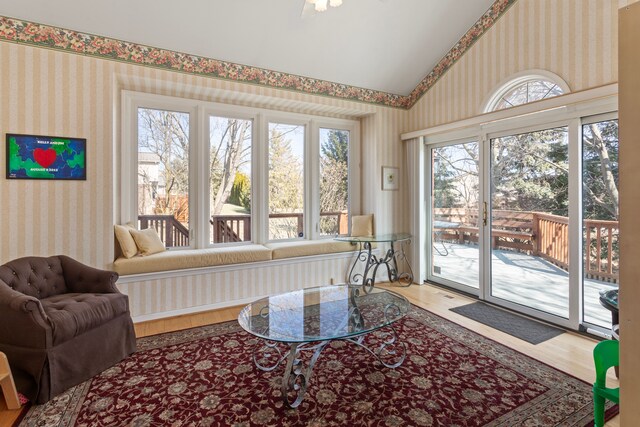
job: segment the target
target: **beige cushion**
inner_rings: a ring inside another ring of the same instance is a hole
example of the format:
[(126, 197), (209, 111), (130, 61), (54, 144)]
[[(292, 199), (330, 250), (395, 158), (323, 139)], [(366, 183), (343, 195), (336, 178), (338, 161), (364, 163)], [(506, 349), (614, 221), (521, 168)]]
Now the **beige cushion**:
[(142, 257), (153, 254), (166, 251), (166, 248), (164, 244), (161, 240), (157, 232), (154, 228), (146, 228), (148, 229), (137, 231), (139, 230), (129, 229), (129, 230)]
[(217, 248), (167, 251), (144, 257), (135, 257), (130, 259), (120, 258), (115, 261), (113, 266), (115, 271), (122, 275), (156, 272), (232, 264), (236, 264), (271, 260), (271, 250), (261, 245), (243, 245), (230, 248)]
[(351, 236), (357, 237), (368, 236), (373, 236), (373, 214), (369, 214), (367, 215), (360, 215), (352, 216)]
[(115, 236), (120, 246), (122, 253), (125, 258), (130, 258), (136, 255), (138, 251), (137, 245), (132, 236), (130, 230), (134, 228), (128, 225), (124, 226), (120, 225), (114, 225)]
[(266, 244), (265, 246), (273, 251), (272, 256), (274, 260), (278, 259), (325, 254), (350, 251), (356, 250), (356, 246), (348, 242), (343, 242), (332, 240), (323, 240), (321, 241), (305, 241), (283, 242)]

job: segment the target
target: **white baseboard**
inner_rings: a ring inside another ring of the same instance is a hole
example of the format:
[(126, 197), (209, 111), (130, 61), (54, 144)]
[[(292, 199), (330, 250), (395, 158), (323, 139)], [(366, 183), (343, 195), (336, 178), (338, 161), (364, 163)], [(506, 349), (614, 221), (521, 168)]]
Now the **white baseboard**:
[(196, 306), (175, 310), (155, 313), (133, 317), (132, 316), (133, 323), (139, 323), (184, 315), (193, 314), (214, 310), (235, 306), (248, 304), (261, 298), (263, 298), (259, 296), (210, 304)]

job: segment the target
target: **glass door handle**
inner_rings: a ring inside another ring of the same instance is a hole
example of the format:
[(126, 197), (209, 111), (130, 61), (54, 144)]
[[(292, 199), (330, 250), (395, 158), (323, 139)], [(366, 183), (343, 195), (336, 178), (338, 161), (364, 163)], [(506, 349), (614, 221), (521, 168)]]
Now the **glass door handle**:
[(487, 202), (483, 202), (483, 226), (486, 226), (487, 224)]

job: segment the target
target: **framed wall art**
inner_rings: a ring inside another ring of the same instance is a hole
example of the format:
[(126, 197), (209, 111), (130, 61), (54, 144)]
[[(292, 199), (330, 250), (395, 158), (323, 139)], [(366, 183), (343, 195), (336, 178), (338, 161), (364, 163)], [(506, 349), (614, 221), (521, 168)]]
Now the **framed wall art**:
[(8, 134), (6, 136), (6, 179), (13, 179), (73, 180), (86, 180), (86, 139), (79, 138), (59, 137), (35, 135)]
[(396, 167), (382, 166), (382, 190), (398, 190), (398, 181), (399, 179), (398, 174), (400, 169)]

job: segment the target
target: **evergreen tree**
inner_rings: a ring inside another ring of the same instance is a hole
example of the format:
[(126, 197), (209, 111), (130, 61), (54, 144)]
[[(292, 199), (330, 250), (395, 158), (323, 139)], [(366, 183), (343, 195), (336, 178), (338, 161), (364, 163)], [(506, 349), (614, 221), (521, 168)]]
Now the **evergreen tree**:
[[(303, 196), (304, 187), (302, 159), (294, 154), (291, 145), (292, 141), (286, 137), (287, 133), (294, 130), (282, 130), (274, 127), (270, 130), (269, 147), (269, 214), (288, 213), (302, 213), (304, 205)], [(282, 238), (292, 238), (298, 236), (298, 226), (296, 217), (290, 218), (270, 218), (269, 224), (270, 230), (270, 237), (275, 239)]]
[[(320, 158), (320, 205), (321, 213), (343, 212), (346, 213), (348, 209), (348, 173), (349, 163), (348, 159), (349, 151), (349, 131), (331, 129), (327, 131), (326, 138), (323, 138), (320, 148), (321, 155)], [(320, 221), (320, 231), (324, 234), (337, 234), (339, 225), (336, 220), (338, 218), (334, 216), (321, 216)]]

